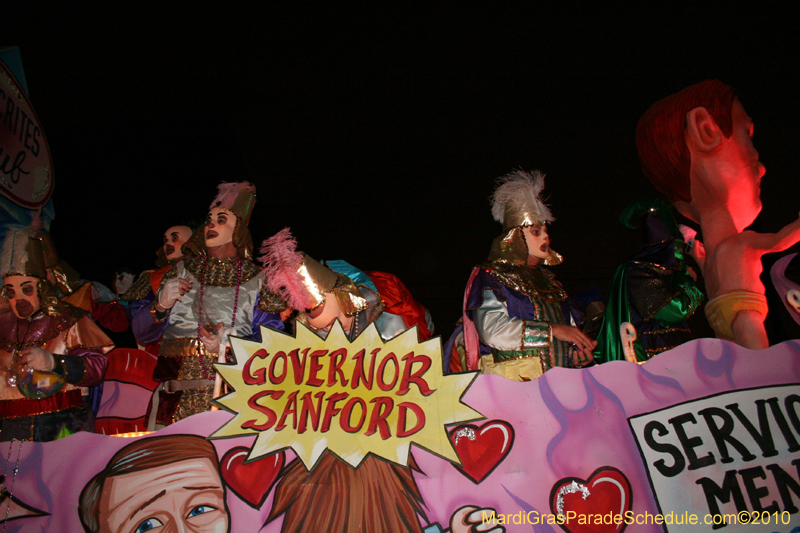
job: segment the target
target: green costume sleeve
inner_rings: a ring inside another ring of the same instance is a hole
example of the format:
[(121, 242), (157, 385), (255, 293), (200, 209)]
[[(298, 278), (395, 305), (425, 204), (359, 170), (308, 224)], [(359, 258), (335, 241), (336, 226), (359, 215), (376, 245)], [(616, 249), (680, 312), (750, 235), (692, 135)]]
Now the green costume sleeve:
[[(626, 360), (620, 334), (620, 326), (625, 322), (630, 322), (630, 307), (627, 286), (627, 271), (629, 262), (625, 262), (617, 268), (609, 289), (606, 309), (597, 339), (598, 344), (593, 353), (596, 361), (600, 363), (617, 360)], [(643, 361), (647, 359), (642, 343), (637, 339), (634, 343), (634, 347), (638, 360)]]
[(696, 311), (703, 299), (703, 295), (684, 266), (683, 270), (675, 272), (671, 277), (671, 281), (675, 296), (655, 314), (655, 318), (663, 327), (673, 326), (687, 319)]

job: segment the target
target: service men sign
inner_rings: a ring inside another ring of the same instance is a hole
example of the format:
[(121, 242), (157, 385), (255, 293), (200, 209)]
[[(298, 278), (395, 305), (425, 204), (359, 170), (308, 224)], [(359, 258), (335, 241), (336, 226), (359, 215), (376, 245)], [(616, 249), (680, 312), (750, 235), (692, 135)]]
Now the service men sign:
[(40, 123), (27, 97), (17, 81), (4, 64), (0, 61), (0, 193), (23, 207), (35, 209), (45, 204), (49, 199), (54, 187), (53, 168), (50, 152)]
[(800, 386), (793, 384), (774, 387), (761, 387), (715, 395), (630, 418), (629, 422), (643, 456), (658, 504), (663, 514), (669, 510), (681, 509), (699, 515), (719, 516), (717, 523), (706, 524), (676, 523), (668, 531), (712, 531), (726, 525), (723, 517), (736, 515), (739, 523), (774, 523), (788, 523), (792, 514), (797, 512), (796, 499), (800, 498), (800, 459), (796, 456), (800, 448)]

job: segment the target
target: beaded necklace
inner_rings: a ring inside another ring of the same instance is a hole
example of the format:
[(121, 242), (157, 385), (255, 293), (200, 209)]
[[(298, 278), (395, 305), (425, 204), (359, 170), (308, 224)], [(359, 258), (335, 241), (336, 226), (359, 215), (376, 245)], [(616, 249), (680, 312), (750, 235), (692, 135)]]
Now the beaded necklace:
[[(206, 270), (208, 259), (208, 255), (204, 255), (200, 279), (200, 286), (198, 302), (199, 309), (198, 318), (198, 350), (201, 344), (201, 329), (205, 326), (202, 324), (203, 308), (203, 299), (205, 282)], [(237, 281), (235, 290), (233, 310), (231, 322), (231, 329), (235, 327), (236, 316), (238, 305), (239, 294), (242, 276), (242, 263), (241, 258), (237, 256)], [(205, 365), (203, 356), (201, 353), (199, 358), (202, 376), (206, 379), (214, 379), (215, 375), (215, 371), (208, 371)]]
[[(35, 313), (26, 319), (17, 319), (16, 338), (16, 345), (11, 353), (9, 364), (5, 369), (7, 384), (11, 387), (16, 387), (18, 378), (19, 364), (15, 365), (15, 360), (19, 357), (19, 353), (23, 348), (26, 339), (36, 313)], [(28, 324), (20, 341), (20, 330), (21, 328), (19, 324), (21, 320), (27, 320)]]
[(20, 458), (23, 441), (20, 441), (19, 447), (17, 451), (16, 463), (12, 472), (13, 474), (10, 490), (6, 485), (6, 482), (8, 474), (8, 468), (10, 464), (13, 446), (17, 439), (12, 439), (9, 444), (8, 456), (2, 481), (2, 496), (7, 497), (7, 506), (4, 520), (2, 522), (3, 526), (1, 531), (5, 531), (8, 523), (8, 519), (12, 502), (15, 483), (19, 469)]

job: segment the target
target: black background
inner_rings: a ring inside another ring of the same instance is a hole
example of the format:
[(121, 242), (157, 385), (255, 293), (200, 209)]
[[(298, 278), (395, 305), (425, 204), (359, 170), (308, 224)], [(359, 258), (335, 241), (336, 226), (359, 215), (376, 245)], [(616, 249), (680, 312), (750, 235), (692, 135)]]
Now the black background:
[(256, 243), (289, 225), (304, 251), (317, 258), (345, 259), (363, 269), (395, 272), (432, 312), (439, 333), (448, 336), (459, 314), (464, 285), (472, 266), (484, 259), (501, 226), (491, 219), (489, 199), (495, 178), (515, 168), (540, 169), (548, 175), (546, 190), (556, 221), (552, 227), (553, 247), (565, 256), (565, 263), (554, 271), (570, 293), (596, 282), (604, 292), (618, 263), (638, 249), (639, 235), (618, 225), (617, 215), (630, 201), (657, 195), (641, 173), (632, 139), (638, 118), (654, 101), (704, 79), (717, 78), (735, 87), (755, 125), (755, 143), (768, 170), (761, 187), (764, 210), (754, 228), (773, 232), (797, 216), (796, 155), (798, 144), (798, 20), (793, 11), (765, 2), (739, 7), (734, 3), (689, 7), (652, 3), (619, 11), (573, 3), (543, 3), (523, 9), (515, 4), (427, 4), (422, 8), (358, 6), (353, 2), (321, 8), (292, 2), (282, 7), (197, 1), (188, 8), (117, 3), (99, 9), (23, 1), (1, 6), (0, 45), (19, 45), (32, 100), (53, 154), (56, 180), (53, 234), (60, 254), (86, 278), (109, 284), (114, 269), (127, 265), (138, 271), (151, 267), (164, 230), (174, 224), (203, 219), (220, 181), (250, 180), (258, 187), (258, 201), (250, 226)]

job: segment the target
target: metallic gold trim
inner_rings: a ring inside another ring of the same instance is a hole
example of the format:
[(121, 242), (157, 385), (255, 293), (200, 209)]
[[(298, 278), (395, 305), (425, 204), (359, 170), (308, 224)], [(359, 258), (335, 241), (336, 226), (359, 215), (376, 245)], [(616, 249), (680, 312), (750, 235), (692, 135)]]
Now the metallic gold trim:
[[(204, 277), (204, 284), (208, 286), (223, 287), (234, 287), (237, 285), (238, 273), (238, 265), (239, 259), (235, 257), (231, 258), (220, 259), (208, 257)], [(188, 257), (184, 259), (184, 264), (188, 272), (192, 274), (198, 281), (203, 275), (203, 271), (204, 255)], [(241, 276), (241, 284), (246, 283), (259, 274), (260, 270), (256, 264), (250, 261), (241, 260), (242, 271)]]
[(682, 332), (691, 333), (691, 330), (688, 328), (668, 328), (654, 331), (638, 332), (639, 334), (644, 335), (660, 335), (673, 332)]
[(159, 356), (170, 357), (197, 357), (201, 355), (210, 357), (212, 356), (216, 358), (218, 354), (207, 351), (202, 343), (196, 338), (180, 338), (178, 339), (166, 339), (161, 341), (159, 352)]
[(553, 274), (546, 269), (524, 265), (512, 264), (501, 261), (494, 261), (477, 266), (484, 269), (502, 284), (531, 298), (538, 298), (546, 302), (561, 302), (567, 299), (567, 294), (555, 280)]
[(495, 352), (493, 349), (492, 352), (493, 362), (496, 364), (503, 363), (509, 361), (523, 359), (527, 359), (538, 358), (543, 361), (546, 354), (538, 354), (524, 355), (513, 357), (498, 359), (494, 359)]
[[(65, 312), (58, 316), (61, 320), (60, 322), (42, 334), (42, 336), (31, 340), (30, 342), (17, 342), (16, 339), (4, 338), (0, 338), (0, 349), (11, 352), (15, 350), (21, 350), (26, 347), (33, 346), (41, 347), (46, 344), (79, 321), (83, 316), (87, 314), (84, 310), (64, 304), (66, 307)], [(6, 335), (11, 334), (11, 331), (5, 331)], [(18, 323), (23, 321), (19, 319)]]
[(129, 302), (145, 298), (152, 291), (151, 282), (151, 274), (154, 270), (146, 270), (138, 276), (131, 287), (124, 294), (120, 296), (119, 300)]
[[(165, 322), (169, 314), (169, 309), (162, 312), (159, 311), (156, 306), (159, 300), (154, 300), (151, 304), (149, 310), (151, 314), (153, 321), (157, 323), (161, 323)], [(159, 317), (159, 314), (164, 315)]]

